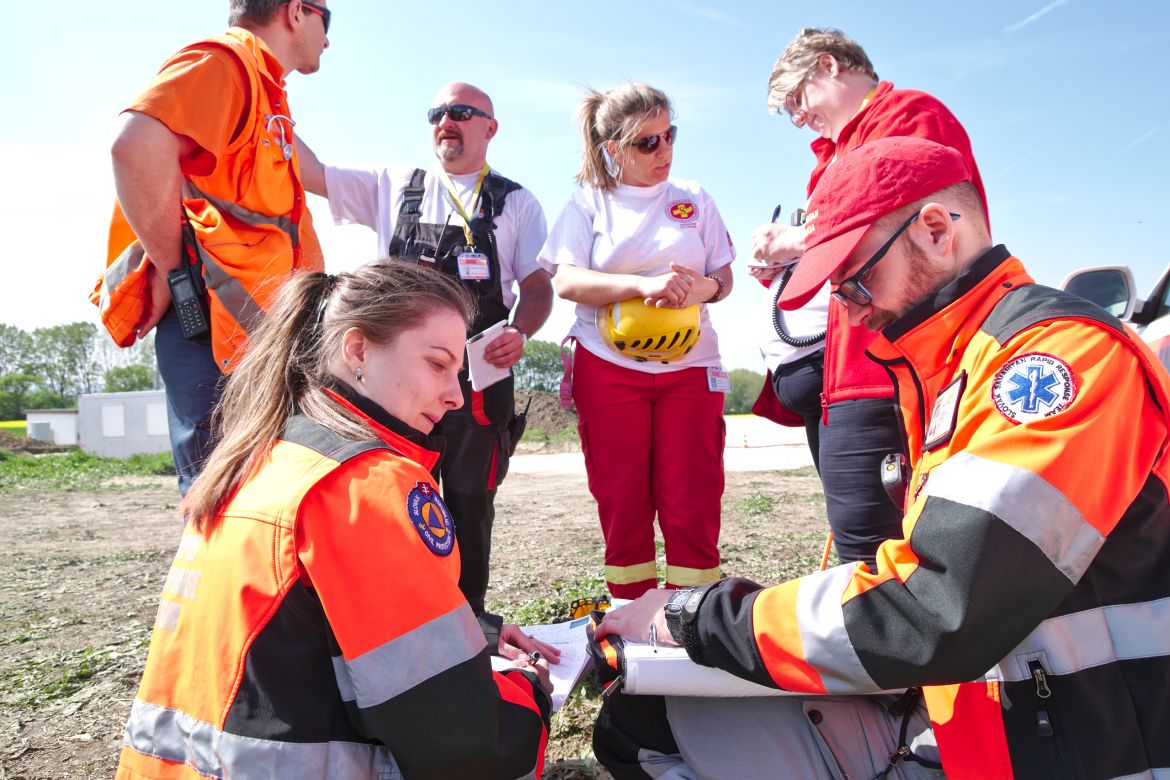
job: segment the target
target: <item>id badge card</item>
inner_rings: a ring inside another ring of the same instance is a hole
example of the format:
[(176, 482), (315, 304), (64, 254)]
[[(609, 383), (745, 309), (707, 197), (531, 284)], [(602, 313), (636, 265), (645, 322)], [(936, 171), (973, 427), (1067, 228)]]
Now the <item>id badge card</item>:
[(730, 376), (728, 371), (721, 367), (708, 367), (706, 371), (708, 387), (710, 392), (714, 392), (729, 393), (731, 389)]
[(461, 280), (470, 281), (482, 281), (491, 279), (489, 259), (486, 254), (478, 252), (462, 252), (457, 257), (459, 276)]

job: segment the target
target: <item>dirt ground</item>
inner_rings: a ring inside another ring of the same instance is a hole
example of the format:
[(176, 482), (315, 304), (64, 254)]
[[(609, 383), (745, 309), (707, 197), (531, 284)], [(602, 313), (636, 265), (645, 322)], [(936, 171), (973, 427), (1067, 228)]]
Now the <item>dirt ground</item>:
[[(114, 769), (124, 722), (143, 667), (157, 601), (180, 532), (174, 478), (134, 478), (96, 492), (22, 493), (0, 497), (0, 725), (0, 780), (111, 777)], [(514, 474), (499, 491), (489, 607), (520, 623), (559, 612), (573, 597), (602, 593), (600, 532), (584, 476)], [(812, 570), (818, 563), (826, 525), (818, 482), (811, 468), (793, 472), (729, 473), (723, 507), (723, 572), (769, 582)], [(544, 778), (563, 780), (609, 777), (593, 768), (587, 750), (598, 698), (595, 692), (580, 691), (554, 719)]]

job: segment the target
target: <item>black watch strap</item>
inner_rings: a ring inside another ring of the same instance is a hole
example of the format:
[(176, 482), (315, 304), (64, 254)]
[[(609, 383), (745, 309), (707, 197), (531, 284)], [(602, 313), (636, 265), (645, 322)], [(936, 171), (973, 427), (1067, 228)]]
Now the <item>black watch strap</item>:
[(706, 593), (707, 587), (681, 589), (672, 594), (664, 609), (667, 625), (675, 641), (686, 650), (690, 658), (697, 663), (706, 664), (699, 641), (697, 620), (699, 607)]

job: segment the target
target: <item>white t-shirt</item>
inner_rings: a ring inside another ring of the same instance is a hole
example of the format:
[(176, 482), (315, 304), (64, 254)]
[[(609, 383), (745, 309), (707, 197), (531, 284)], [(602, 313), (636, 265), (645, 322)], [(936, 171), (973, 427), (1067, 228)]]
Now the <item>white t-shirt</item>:
[[(385, 259), (403, 201), (403, 191), (408, 184), (415, 167), (396, 165), (378, 170), (365, 170), (326, 166), (325, 175), (330, 207), (336, 224), (360, 224), (375, 229), (377, 236), (376, 257)], [(504, 303), (510, 310), (516, 299), (514, 281), (524, 279), (539, 268), (536, 257), (548, 234), (544, 214), (538, 201), (528, 190), (521, 188), (508, 194), (502, 211), (495, 219), (495, 236), (501, 271), (501, 286)], [(436, 172), (437, 163), (426, 171), (420, 221), (424, 223), (445, 224), (461, 227), (465, 222), (452, 205), (446, 188)], [(464, 206), (470, 208), (474, 188), (479, 176), (477, 172), (450, 177)]]
[[(779, 366), (792, 363), (825, 348), (825, 343), (823, 339), (813, 346), (799, 348), (786, 344), (777, 335), (773, 319), (773, 313), (780, 276), (778, 274), (770, 289), (769, 304), (761, 333), (766, 334), (760, 343), (760, 350), (767, 368), (774, 374)], [(827, 326), (827, 314), (830, 301), (830, 286), (827, 282), (804, 306), (797, 310), (781, 312), (788, 334), (794, 338), (823, 334)]]
[[(729, 234), (712, 198), (695, 183), (671, 180), (649, 187), (619, 185), (609, 193), (590, 187), (579, 188), (560, 214), (539, 256), (540, 265), (551, 273), (562, 263), (601, 272), (653, 276), (668, 273), (672, 262), (707, 275), (731, 263), (736, 255)], [(718, 343), (705, 304), (701, 305), (700, 339), (694, 349), (677, 363), (637, 362), (614, 352), (602, 340), (596, 324), (596, 305), (576, 303), (576, 320), (570, 330), (582, 348), (607, 361), (643, 372), (660, 373), (691, 367), (720, 366)]]

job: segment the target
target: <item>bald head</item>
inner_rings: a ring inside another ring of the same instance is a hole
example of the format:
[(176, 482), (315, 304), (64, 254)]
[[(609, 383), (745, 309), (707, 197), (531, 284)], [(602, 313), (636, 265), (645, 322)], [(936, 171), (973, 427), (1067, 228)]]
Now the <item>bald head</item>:
[(485, 92), (474, 86), (463, 82), (454, 82), (440, 88), (431, 102), (431, 108), (459, 106), (470, 106), (488, 116), (473, 115), (463, 121), (457, 121), (445, 112), (437, 124), (432, 125), (432, 142), (436, 155), (444, 169), (451, 174), (461, 174), (478, 172), (486, 162), (487, 146), (496, 133), (498, 128), (491, 99)]

